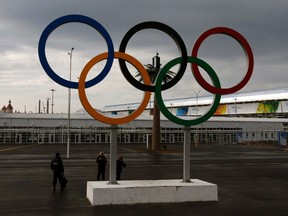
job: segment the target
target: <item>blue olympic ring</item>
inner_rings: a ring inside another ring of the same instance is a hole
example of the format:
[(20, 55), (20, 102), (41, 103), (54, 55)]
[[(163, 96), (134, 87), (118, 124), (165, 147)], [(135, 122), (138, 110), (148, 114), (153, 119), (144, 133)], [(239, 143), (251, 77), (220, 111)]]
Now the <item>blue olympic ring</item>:
[(46, 42), (51, 32), (52, 32), (58, 27), (64, 24), (72, 22), (78, 22), (86, 24), (92, 27), (98, 31), (106, 41), (108, 49), (108, 56), (107, 61), (105, 66), (99, 75), (89, 81), (85, 82), (85, 87), (88, 88), (93, 86), (102, 81), (106, 76), (109, 72), (112, 66), (114, 58), (114, 49), (112, 40), (109, 34), (103, 26), (95, 20), (89, 17), (81, 15), (66, 15), (55, 20), (48, 25), (44, 30), (40, 38), (38, 48), (38, 55), (42, 66), (45, 70), (49, 77), (57, 83), (65, 87), (69, 88), (78, 89), (78, 82), (73, 82), (62, 78), (56, 74), (50, 66), (48, 62), (46, 57), (45, 50)]

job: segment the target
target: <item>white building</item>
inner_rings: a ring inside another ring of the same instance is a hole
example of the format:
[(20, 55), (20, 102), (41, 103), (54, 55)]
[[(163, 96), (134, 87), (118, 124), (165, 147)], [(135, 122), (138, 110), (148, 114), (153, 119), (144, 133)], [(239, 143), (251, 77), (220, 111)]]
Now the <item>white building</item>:
[[(244, 92), (221, 96), (221, 101), (215, 114), (217, 116), (232, 116), (255, 117), (288, 117), (288, 89), (271, 89), (269, 90), (254, 91), (248, 92)], [(207, 112), (207, 110), (213, 101), (213, 96), (201, 96), (201, 91), (197, 97), (183, 98), (177, 99), (165, 100), (164, 104), (174, 114), (178, 116), (189, 116), (202, 115)], [(111, 105), (107, 106), (101, 111), (115, 114), (121, 113), (130, 112), (136, 109), (139, 105), (139, 103), (125, 103), (127, 104)], [(146, 114), (150, 114), (149, 110), (153, 108), (153, 101), (146, 107)], [(83, 112), (83, 109), (78, 112)]]
[[(218, 143), (255, 142), (269, 142), (269, 143), (286, 145), (286, 130), (288, 123), (287, 115), (288, 113), (288, 89), (275, 90), (241, 93), (228, 96), (223, 96), (217, 112), (207, 121), (197, 126), (191, 128), (191, 142), (205, 143), (209, 144)], [(68, 131), (68, 115), (55, 113), (51, 114), (43, 113), (0, 113), (0, 143), (66, 143)], [(71, 143), (110, 143), (110, 126), (102, 123), (94, 119), (82, 109), (76, 113), (71, 114)], [(127, 124), (119, 125), (118, 143), (147, 143), (152, 132), (152, 117), (150, 114), (151, 107), (147, 107), (145, 112), (135, 120)], [(195, 108), (199, 116), (206, 112), (213, 99), (210, 97), (199, 97), (196, 104), (196, 98), (188, 98), (165, 101), (172, 113), (185, 119), (197, 118)], [(183, 127), (171, 122), (161, 115), (161, 131), (163, 144), (176, 143), (183, 143)], [(103, 114), (115, 118), (120, 115), (125, 115), (137, 108), (138, 104), (134, 103), (108, 106), (103, 110)]]

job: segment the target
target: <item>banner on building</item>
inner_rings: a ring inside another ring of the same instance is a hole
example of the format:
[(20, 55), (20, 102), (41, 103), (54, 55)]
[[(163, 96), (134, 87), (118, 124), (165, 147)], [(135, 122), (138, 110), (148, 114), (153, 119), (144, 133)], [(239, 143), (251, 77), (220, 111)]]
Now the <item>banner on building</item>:
[(288, 132), (284, 131), (279, 131), (278, 134), (278, 145), (285, 145), (286, 147), (287, 143), (287, 140)]

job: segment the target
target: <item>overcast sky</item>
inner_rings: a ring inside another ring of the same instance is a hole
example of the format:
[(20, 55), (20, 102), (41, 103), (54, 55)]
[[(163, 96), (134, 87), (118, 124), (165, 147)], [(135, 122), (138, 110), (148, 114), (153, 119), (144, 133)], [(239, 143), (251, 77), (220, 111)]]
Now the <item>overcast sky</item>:
[[(38, 56), (38, 44), (41, 33), (49, 23), (62, 16), (72, 14), (79, 14), (91, 17), (103, 25), (109, 33), (113, 41), (114, 49), (118, 51), (121, 40), (127, 31), (137, 24), (146, 21), (158, 21), (168, 25), (178, 32), (184, 41), (189, 55), (196, 40), (202, 33), (211, 28), (221, 26), (229, 27), (239, 32), (246, 38), (253, 50), (255, 62), (253, 75), (250, 81), (240, 92), (247, 91), (287, 87), (288, 73), (288, 30), (287, 26), (288, 14), (288, 0), (282, 0), (236, 0), (145, 0), (81, 0), (51, 0), (47, 1), (33, 0), (0, 0), (0, 93), (0, 107), (7, 105), (10, 98), (15, 110), (22, 112), (37, 112), (39, 99), (46, 104), (47, 99), (52, 97), (51, 89), (55, 89), (54, 96), (54, 113), (67, 112), (68, 96), (67, 88), (60, 86), (50, 79), (41, 66)], [(79, 23), (70, 23), (61, 26), (51, 33), (46, 43), (46, 53), (49, 64), (57, 74), (65, 79), (69, 79), (69, 51), (74, 47), (72, 62), (72, 80), (77, 81), (82, 69), (92, 57), (107, 51), (107, 47), (105, 41), (96, 30), (87, 25)], [(198, 57), (204, 60), (213, 67), (220, 79), (223, 87), (231, 87), (240, 82), (246, 72), (246, 59), (243, 49), (232, 37), (217, 34), (206, 39), (200, 48)], [(101, 83), (86, 90), (87, 96), (93, 107), (100, 109), (106, 105), (136, 102), (141, 102), (144, 93), (136, 89), (127, 82), (119, 69), (118, 60), (115, 60), (111, 71)], [(127, 47), (126, 52), (138, 59), (143, 64), (148, 64), (157, 51), (160, 55), (162, 66), (171, 60), (179, 56), (179, 51), (173, 40), (166, 34), (157, 30), (143, 30), (134, 35), (129, 42)], [(177, 85), (163, 93), (165, 99), (187, 97), (195, 97), (195, 92), (200, 91), (199, 96), (208, 94), (195, 80), (188, 65), (185, 75)], [(74, 112), (82, 108), (77, 90), (72, 89), (71, 111)], [(105, 63), (104, 61), (96, 65), (88, 75), (87, 79), (97, 75)], [(131, 73), (135, 75), (136, 69), (131, 67)], [(178, 71), (176, 67), (171, 70)]]

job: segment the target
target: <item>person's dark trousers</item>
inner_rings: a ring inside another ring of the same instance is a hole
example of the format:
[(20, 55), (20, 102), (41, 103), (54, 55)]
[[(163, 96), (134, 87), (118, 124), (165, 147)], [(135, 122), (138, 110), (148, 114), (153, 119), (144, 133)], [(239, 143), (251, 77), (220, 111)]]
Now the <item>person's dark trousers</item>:
[(99, 182), (100, 178), (101, 176), (103, 181), (104, 179), (105, 181), (105, 167), (104, 169), (102, 168), (103, 169), (98, 169), (97, 179)]
[(54, 172), (53, 173), (53, 187), (54, 191), (56, 190), (57, 180), (57, 178), (60, 184), (61, 190), (65, 189), (64, 188), (64, 186), (62, 182), (63, 182), (62, 180), (63, 178), (62, 173)]
[(117, 172), (116, 175), (116, 180), (121, 180), (121, 176), (120, 178), (121, 174), (122, 173)]

